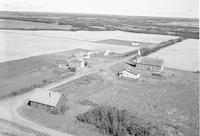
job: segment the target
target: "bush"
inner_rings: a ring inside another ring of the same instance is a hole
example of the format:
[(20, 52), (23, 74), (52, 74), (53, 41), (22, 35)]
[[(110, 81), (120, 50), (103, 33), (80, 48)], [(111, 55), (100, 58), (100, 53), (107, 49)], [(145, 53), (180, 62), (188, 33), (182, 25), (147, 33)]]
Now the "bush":
[(91, 101), (87, 100), (82, 100), (84, 101), (80, 101), (78, 102), (82, 105), (94, 106), (94, 107), (99, 105)]
[(68, 70), (70, 70), (70, 72), (76, 72), (76, 67), (72, 67)]
[(67, 109), (67, 107), (65, 106), (61, 106), (60, 111), (61, 114), (65, 114), (64, 113)]
[(151, 136), (151, 131), (153, 127), (149, 124), (142, 122), (142, 120), (134, 116), (132, 116), (125, 110), (120, 110), (114, 107), (95, 107), (95, 108), (91, 110), (76, 117), (78, 121), (80, 121), (84, 123), (91, 124), (95, 126), (101, 130), (106, 134), (114, 136)]

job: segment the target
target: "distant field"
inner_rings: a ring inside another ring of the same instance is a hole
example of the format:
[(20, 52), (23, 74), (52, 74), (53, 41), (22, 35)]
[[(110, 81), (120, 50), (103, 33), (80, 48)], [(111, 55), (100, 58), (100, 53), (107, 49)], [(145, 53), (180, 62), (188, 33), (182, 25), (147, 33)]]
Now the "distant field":
[(68, 25), (63, 25), (65, 26), (59, 25), (46, 23), (34, 22), (25, 21), (13, 20), (4, 19), (0, 19), (0, 29), (10, 29), (15, 30), (19, 29), (26, 30), (50, 30), (48, 29), (53, 30), (71, 30), (72, 26)]
[[(55, 28), (62, 28), (66, 30), (65, 26), (72, 26), (71, 31), (78, 31), (82, 30), (93, 31), (108, 31), (119, 30), (129, 32), (137, 33), (156, 34), (169, 35), (180, 36), (186, 38), (190, 38), (199, 39), (199, 19), (176, 18), (154, 17), (128, 16), (106, 15), (84, 14), (72, 14), (58, 13), (26, 12), (14, 12), (2, 11), (0, 14), (0, 19), (6, 19), (24, 21), (42, 23), (51, 24), (49, 25), (55, 24), (60, 25), (53, 28), (51, 26), (47, 27), (48, 29), (55, 30)], [(27, 29), (27, 23), (25, 22), (24, 28), (22, 25), (17, 26), (13, 24), (8, 25), (8, 29), (16, 29), (22, 30)], [(42, 25), (46, 30), (46, 26)], [(7, 29), (6, 27), (1, 29)], [(17, 27), (12, 27), (12, 25)]]
[(127, 46), (119, 45), (113, 45), (108, 43), (106, 44), (98, 43), (95, 41), (111, 39), (115, 39), (121, 41), (134, 41), (148, 43), (153, 43), (155, 44), (167, 41), (171, 39), (176, 39), (176, 36), (157, 35), (151, 34), (144, 34), (132, 33), (120, 31), (79, 31), (75, 32), (63, 31), (32, 31), (10, 30), (0, 30), (0, 62), (18, 59), (48, 53), (57, 52), (79, 48), (91, 50), (98, 50), (103, 51), (108, 50), (112, 52), (122, 53), (136, 50), (138, 47)]
[(188, 39), (178, 43), (177, 43), (174, 45), (160, 50), (154, 53), (149, 55), (149, 57), (156, 57), (165, 59), (166, 67), (167, 67), (184, 70), (195, 71), (200, 70), (199, 67), (199, 51), (200, 53), (199, 46), (199, 40), (193, 39)]
[(146, 47), (157, 46), (154, 44), (150, 43), (138, 42), (138, 41), (135, 43), (138, 43), (138, 45), (131, 45), (131, 42), (135, 42), (136, 41), (129, 41), (114, 39), (109, 39), (105, 40), (95, 41), (98, 43), (110, 44), (115, 45), (122, 45), (126, 46), (139, 47)]
[[(94, 42), (98, 41), (111, 39), (129, 41), (136, 41), (140, 42), (157, 44), (158, 43), (167, 41), (171, 39), (175, 39), (179, 36), (162, 35), (154, 34), (148, 34), (136, 33), (120, 31), (78, 31), (74, 32), (64, 31), (38, 31), (40, 32), (35, 31), (31, 31), (28, 33), (35, 34), (39, 34), (47, 36), (53, 36), (63, 38), (69, 38), (81, 40), (86, 41), (90, 41)], [(23, 34), (23, 30), (18, 32), (22, 32)]]

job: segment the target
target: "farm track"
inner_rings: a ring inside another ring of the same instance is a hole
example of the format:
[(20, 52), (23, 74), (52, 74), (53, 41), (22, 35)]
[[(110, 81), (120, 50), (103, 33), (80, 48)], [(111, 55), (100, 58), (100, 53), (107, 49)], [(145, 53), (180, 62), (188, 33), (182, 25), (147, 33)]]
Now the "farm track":
[(110, 63), (100, 64), (91, 68), (85, 69), (82, 70), (75, 75), (71, 77), (55, 83), (49, 84), (48, 86), (41, 88), (34, 89), (33, 91), (26, 93), (25, 94), (1, 100), (0, 103), (0, 118), (13, 122), (15, 122), (21, 125), (32, 129), (43, 133), (48, 134), (52, 136), (73, 136), (70, 134), (66, 133), (51, 129), (31, 121), (31, 120), (26, 119), (23, 117), (18, 113), (18, 109), (25, 104), (26, 104), (26, 100), (31, 96), (36, 95), (38, 96), (39, 92), (43, 91), (47, 91), (54, 88), (71, 81), (90, 74), (98, 72), (101, 69), (106, 69), (113, 65), (123, 61), (129, 60), (131, 58), (135, 56), (135, 55), (136, 54), (132, 55), (123, 59)]

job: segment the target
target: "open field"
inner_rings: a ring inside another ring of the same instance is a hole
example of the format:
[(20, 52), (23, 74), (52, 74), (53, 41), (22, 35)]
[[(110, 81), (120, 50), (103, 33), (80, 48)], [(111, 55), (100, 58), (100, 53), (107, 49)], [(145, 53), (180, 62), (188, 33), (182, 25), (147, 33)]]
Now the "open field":
[[(68, 38), (80, 40), (86, 41), (95, 42), (108, 39), (115, 39), (129, 41), (144, 42), (149, 43), (156, 44), (167, 41), (169, 40), (179, 38), (176, 36), (165, 35), (151, 34), (135, 33), (131, 32), (117, 31), (78, 31), (74, 32), (64, 31), (39, 31), (39, 33), (36, 31), (30, 31), (31, 34), (39, 34), (47, 36), (51, 36), (63, 38)], [(23, 34), (23, 30), (18, 32), (22, 32)]]
[(181, 42), (177, 43), (174, 45), (160, 50), (156, 52), (149, 55), (149, 57), (156, 57), (165, 59), (165, 61), (166, 67), (178, 69), (192, 71), (199, 71), (199, 54), (200, 50), (199, 45), (199, 40), (195, 39), (188, 39)]
[(17, 31), (9, 30), (0, 30), (0, 45), (1, 43), (0, 52), (0, 62), (12, 60), (19, 59), (32, 56), (68, 50), (79, 48), (83, 49), (104, 51), (108, 49), (111, 52), (123, 53), (133, 51), (139, 48), (137, 47), (118, 45), (118, 46), (110, 44), (97, 43), (96, 41), (110, 39), (126, 40), (133, 41), (152, 43), (156, 44), (162, 42), (168, 41), (169, 40), (179, 38), (175, 36), (154, 35), (148, 34), (143, 34), (133, 33), (118, 31), (91, 31), (93, 32), (85, 31), (72, 32), (50, 31), (25, 31), (15, 30)]
[(48, 29), (53, 30), (71, 30), (72, 26), (68, 25), (70, 26), (64, 25), (66, 26), (55, 25), (57, 24), (51, 24), (36, 22), (21, 21), (17, 20), (16, 20), (0, 19), (0, 29), (6, 29), (10, 30), (8, 29), (15, 30), (21, 29), (24, 30), (22, 29), (27, 30), (50, 30)]
[[(21, 21), (36, 22), (40, 23), (53, 24), (53, 25), (57, 24), (58, 26), (54, 28), (49, 27), (49, 29), (54, 30), (57, 28), (65, 30), (65, 26), (67, 27), (71, 26), (70, 31), (78, 31), (82, 30), (95, 31), (102, 31), (119, 30), (123, 31), (140, 33), (153, 34), (172, 35), (177, 36), (181, 36), (187, 38), (192, 38), (199, 39), (199, 23), (198, 19), (175, 18), (154, 17), (126, 16), (109, 15), (81, 14), (48, 13), (18, 12), (12, 12), (4, 11), (0, 13), (0, 19), (18, 20)], [(20, 25), (16, 28), (21, 30), (27, 29), (25, 30), (31, 30), (25, 25)], [(8, 21), (11, 23), (1, 29), (10, 29), (12, 28), (12, 21)], [(47, 29), (45, 25), (43, 29)], [(26, 22), (23, 23), (27, 24)]]
[[(36, 122), (58, 130), (71, 133), (76, 135), (89, 136), (100, 136), (104, 134), (99, 133), (97, 129), (90, 125), (81, 123), (76, 120), (76, 116), (91, 109), (96, 105), (109, 106), (113, 106), (122, 109), (126, 109), (133, 115), (140, 117), (149, 122), (160, 127), (169, 135), (174, 134), (188, 136), (197, 136), (198, 134), (199, 121), (198, 108), (199, 110), (198, 102), (199, 78), (197, 73), (171, 69), (166, 69), (163, 77), (154, 77), (147, 71), (138, 69), (134, 69), (136, 72), (141, 74), (141, 78), (138, 80), (118, 79), (116, 73), (127, 67), (131, 67), (125, 63), (120, 63), (115, 65), (107, 71), (102, 71), (96, 74), (92, 74), (88, 76), (85, 76), (58, 87), (58, 91), (60, 91), (66, 96), (69, 101), (68, 104), (70, 108), (62, 115), (55, 115), (49, 114), (41, 110), (35, 109), (25, 106), (21, 107), (20, 113), (25, 117)], [(83, 104), (86, 99), (87, 103)]]
[[(67, 36), (70, 36), (66, 34), (65, 38), (60, 36), (59, 37), (60, 32), (53, 31), (47, 33), (53, 33), (54, 35), (55, 36), (49, 35), (51, 36), (43, 35), (43, 32), (39, 31), (9, 31), (4, 30), (0, 31), (0, 45), (1, 43), (0, 52), (0, 62), (1, 62), (18, 59), (32, 56), (50, 53), (64, 51), (80, 48), (83, 49), (104, 51), (108, 49), (111, 52), (123, 53), (133, 51), (139, 48), (134, 47), (130, 47), (126, 46), (126, 47), (122, 46), (118, 46), (107, 44), (102, 44), (86, 41), (81, 40), (77, 38), (78, 39), (74, 39), (70, 37)], [(73, 35), (73, 32), (68, 33)], [(82, 34), (85, 35), (85, 33)]]
[(13, 96), (23, 92), (28, 92), (29, 89), (33, 89), (37, 87), (41, 87), (47, 84), (61, 79), (70, 77), (70, 76), (74, 75), (74, 73), (69, 71), (56, 69), (58, 64), (65, 64), (66, 60), (66, 58), (71, 56), (72, 55), (84, 52), (87, 50), (76, 49), (78, 50), (73, 50), (69, 51), (56, 53), (52, 54), (43, 55), (12, 61), (11, 61), (0, 63), (0, 85), (1, 89), (0, 94), (0, 99), (1, 99), (7, 96), (13, 95)]

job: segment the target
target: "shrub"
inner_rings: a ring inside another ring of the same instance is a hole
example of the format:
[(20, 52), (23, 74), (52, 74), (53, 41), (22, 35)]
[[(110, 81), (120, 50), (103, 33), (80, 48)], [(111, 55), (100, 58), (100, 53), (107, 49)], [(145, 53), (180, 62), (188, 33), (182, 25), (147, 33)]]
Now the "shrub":
[(61, 114), (65, 114), (64, 113), (67, 109), (67, 107), (65, 106), (61, 106), (60, 111)]
[(94, 107), (99, 105), (91, 101), (87, 100), (82, 100), (84, 101), (80, 101), (78, 102), (82, 105), (94, 106)]
[(68, 70), (70, 70), (70, 72), (76, 72), (76, 67), (72, 67)]
[(151, 130), (153, 127), (149, 124), (142, 122), (142, 120), (136, 117), (131, 115), (125, 110), (120, 110), (114, 107), (100, 107), (98, 106), (91, 110), (76, 117), (78, 121), (80, 121), (84, 123), (91, 124), (95, 126), (101, 130), (105, 133), (109, 135), (116, 136), (151, 136)]
[(55, 109), (50, 112), (53, 114), (59, 114), (59, 113), (58, 109)]

